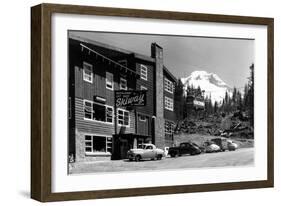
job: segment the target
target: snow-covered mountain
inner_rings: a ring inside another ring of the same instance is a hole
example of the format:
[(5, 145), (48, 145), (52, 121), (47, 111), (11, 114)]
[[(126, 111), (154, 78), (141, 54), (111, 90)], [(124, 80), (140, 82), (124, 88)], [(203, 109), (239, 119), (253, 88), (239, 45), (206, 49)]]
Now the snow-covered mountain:
[(193, 85), (196, 89), (199, 85), (201, 89), (201, 90), (205, 90), (205, 96), (211, 96), (212, 104), (216, 101), (220, 104), (221, 104), (225, 95), (226, 90), (227, 91), (231, 94), (232, 94), (232, 89), (217, 75), (213, 73), (209, 73), (205, 71), (195, 71), (191, 73), (191, 75), (186, 78), (181, 78), (182, 83), (184, 84), (184, 88), (186, 89), (188, 85)]

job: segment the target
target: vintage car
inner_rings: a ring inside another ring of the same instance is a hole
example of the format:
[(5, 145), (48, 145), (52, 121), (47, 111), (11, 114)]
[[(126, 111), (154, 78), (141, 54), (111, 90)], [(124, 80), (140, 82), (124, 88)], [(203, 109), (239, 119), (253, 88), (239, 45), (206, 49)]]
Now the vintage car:
[(216, 145), (215, 143), (211, 141), (207, 141), (207, 143), (206, 141), (204, 145), (205, 147), (205, 152), (208, 153), (216, 152), (220, 152), (221, 150), (220, 146)]
[(238, 149), (238, 145), (231, 140), (227, 140), (228, 150), (231, 151), (236, 151), (234, 150)]
[(153, 160), (158, 159), (156, 160), (161, 160), (164, 155), (164, 150), (158, 148), (157, 149), (155, 145), (151, 144), (142, 144), (137, 147), (139, 148), (134, 149), (130, 149), (127, 153), (128, 158), (130, 161), (134, 160), (138, 162), (139, 161), (143, 159), (149, 159)]
[(211, 139), (211, 143), (212, 142), (219, 146), (220, 147), (220, 151), (225, 152), (223, 151), (228, 150), (228, 146), (227, 139), (223, 137), (217, 137), (219, 138), (215, 138)]
[(223, 151), (227, 150), (232, 151), (236, 150), (238, 147), (238, 145), (231, 140), (223, 137), (221, 137), (217, 138), (211, 139), (211, 142), (213, 142), (220, 147), (220, 150)]
[(177, 147), (170, 147), (168, 153), (171, 157), (180, 156), (184, 155), (185, 154), (196, 155), (201, 153), (201, 150), (197, 144), (190, 142), (182, 142), (184, 143), (179, 143), (181, 144)]

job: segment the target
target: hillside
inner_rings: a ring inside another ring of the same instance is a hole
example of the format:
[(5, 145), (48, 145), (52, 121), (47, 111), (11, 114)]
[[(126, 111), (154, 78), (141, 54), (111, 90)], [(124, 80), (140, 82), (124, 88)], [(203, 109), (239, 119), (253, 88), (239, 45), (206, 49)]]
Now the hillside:
[(195, 142), (200, 145), (202, 145), (206, 141), (219, 136), (228, 138), (234, 140), (241, 147), (252, 147), (254, 143), (254, 131), (250, 124), (247, 117), (237, 111), (236, 113), (231, 113), (225, 116), (217, 115), (210, 115), (204, 118), (192, 117), (186, 118), (185, 120), (178, 122), (175, 131), (175, 136), (174, 136), (176, 144), (186, 141), (191, 141)]

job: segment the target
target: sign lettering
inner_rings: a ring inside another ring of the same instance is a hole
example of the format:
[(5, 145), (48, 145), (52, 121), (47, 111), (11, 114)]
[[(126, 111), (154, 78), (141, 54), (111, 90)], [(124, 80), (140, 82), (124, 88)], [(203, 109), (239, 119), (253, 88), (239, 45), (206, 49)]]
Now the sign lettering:
[(121, 107), (136, 106), (146, 106), (146, 92), (145, 90), (141, 90), (127, 91), (119, 90), (121, 91), (115, 91), (115, 103), (117, 107)]

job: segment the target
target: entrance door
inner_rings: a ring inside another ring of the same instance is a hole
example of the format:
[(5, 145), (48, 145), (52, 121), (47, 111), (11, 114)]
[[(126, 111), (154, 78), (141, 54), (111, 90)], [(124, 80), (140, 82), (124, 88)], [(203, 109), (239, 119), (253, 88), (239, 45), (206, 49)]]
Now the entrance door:
[(144, 115), (138, 114), (137, 127), (137, 134), (145, 136), (149, 136), (150, 135), (149, 130), (149, 119), (148, 117)]
[(130, 148), (129, 147), (128, 140), (122, 139), (122, 141), (120, 143), (120, 155), (121, 159), (123, 159), (127, 158), (127, 152)]

